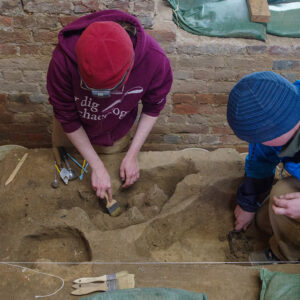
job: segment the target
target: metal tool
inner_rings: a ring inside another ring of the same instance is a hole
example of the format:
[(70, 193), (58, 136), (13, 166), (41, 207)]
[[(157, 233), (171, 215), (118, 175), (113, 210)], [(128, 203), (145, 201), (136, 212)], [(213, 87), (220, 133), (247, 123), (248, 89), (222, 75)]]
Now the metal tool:
[(61, 178), (65, 184), (68, 184), (69, 178), (69, 172), (64, 168), (63, 168), (60, 170), (58, 166), (57, 167), (57, 163), (55, 166), (60, 175)]
[[(52, 183), (51, 182), (51, 187), (56, 189), (59, 185), (59, 184), (57, 176), (57, 171), (55, 167), (54, 168), (54, 179)], [(56, 161), (55, 164), (56, 166)]]
[(64, 168), (62, 164), (61, 157), (60, 155), (57, 147), (53, 147), (53, 151), (55, 159), (57, 163), (55, 166), (60, 175), (61, 178), (65, 184), (68, 184), (69, 178), (69, 171), (65, 168)]
[(69, 179), (70, 181), (75, 180), (78, 176), (76, 172), (71, 168), (68, 160), (67, 154), (64, 147), (59, 147), (59, 151), (61, 155), (61, 157), (65, 164), (69, 173)]

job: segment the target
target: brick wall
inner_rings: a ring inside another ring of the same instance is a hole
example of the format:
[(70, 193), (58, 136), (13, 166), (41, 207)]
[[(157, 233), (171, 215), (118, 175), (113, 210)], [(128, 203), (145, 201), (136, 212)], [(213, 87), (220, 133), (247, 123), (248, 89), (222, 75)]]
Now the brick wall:
[(136, 15), (150, 34), (155, 37), (165, 50), (171, 61), (174, 72), (174, 83), (165, 108), (144, 146), (144, 150), (171, 150), (189, 147), (200, 147), (211, 149), (218, 147), (235, 147), (242, 151), (246, 150), (245, 145), (233, 135), (226, 121), (226, 106), (228, 93), (238, 79), (253, 71), (274, 70), (292, 81), (300, 77), (300, 40), (270, 36), (266, 42), (254, 40), (212, 38), (192, 35), (176, 27), (172, 20), (172, 12), (164, 0), (108, 0), (104, 1), (96, 0), (1, 0), (0, 5), (0, 144), (18, 144), (30, 147), (50, 147), (50, 136), (52, 108), (47, 102), (47, 94), (45, 86), (46, 74), (52, 51), (57, 41), (57, 33), (65, 25), (81, 16), (100, 9), (117, 8)]

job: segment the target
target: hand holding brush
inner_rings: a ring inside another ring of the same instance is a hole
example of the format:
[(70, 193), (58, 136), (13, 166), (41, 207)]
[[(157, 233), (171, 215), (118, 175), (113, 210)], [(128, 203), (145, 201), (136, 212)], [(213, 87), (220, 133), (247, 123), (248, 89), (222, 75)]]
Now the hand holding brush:
[(113, 199), (111, 200), (110, 201), (107, 193), (105, 193), (106, 207), (109, 213), (112, 217), (115, 217), (120, 215), (122, 211), (120, 206), (118, 202), (115, 200)]

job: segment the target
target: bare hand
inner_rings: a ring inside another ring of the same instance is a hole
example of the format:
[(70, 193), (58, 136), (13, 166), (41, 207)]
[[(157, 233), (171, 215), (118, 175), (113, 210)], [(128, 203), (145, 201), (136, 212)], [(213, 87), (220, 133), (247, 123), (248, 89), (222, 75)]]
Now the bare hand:
[(272, 206), (274, 213), (278, 215), (284, 215), (288, 217), (293, 219), (297, 219), (300, 218), (300, 192), (295, 192), (297, 193), (292, 193), (284, 195), (282, 195), (279, 197), (274, 196), (274, 202)]
[(235, 219), (235, 230), (238, 231), (243, 230), (245, 231), (248, 227), (252, 221), (255, 215), (255, 213), (253, 212), (248, 212), (244, 210), (238, 205), (237, 205), (234, 211)]
[(110, 177), (107, 171), (104, 166), (93, 169), (92, 170), (91, 180), (92, 182), (92, 186), (97, 196), (104, 200), (106, 192), (108, 195), (108, 199), (110, 202), (112, 198), (112, 194)]
[(136, 157), (129, 157), (125, 156), (121, 164), (120, 171), (120, 175), (123, 182), (125, 181), (125, 183), (121, 186), (124, 188), (125, 188), (131, 185), (138, 180), (138, 179), (140, 175), (138, 161)]

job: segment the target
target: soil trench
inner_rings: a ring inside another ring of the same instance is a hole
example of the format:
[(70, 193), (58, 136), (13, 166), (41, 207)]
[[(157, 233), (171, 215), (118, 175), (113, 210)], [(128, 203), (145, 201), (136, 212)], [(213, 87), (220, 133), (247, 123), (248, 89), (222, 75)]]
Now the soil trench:
[[(124, 154), (108, 155), (101, 157), (111, 176), (113, 192), (113, 196), (120, 204), (123, 213), (117, 217), (112, 217), (108, 214), (103, 201), (97, 198), (90, 184), (90, 168), (82, 181), (78, 179), (65, 184), (60, 180), (58, 189), (51, 188), (54, 171), (52, 152), (48, 149), (16, 149), (9, 152), (1, 162), (0, 223), (1, 227), (0, 236), (1, 241), (0, 248), (1, 261), (23, 261), (34, 262), (42, 259), (59, 262), (74, 262), (100, 260), (107, 261), (247, 261), (249, 252), (264, 246), (266, 239), (253, 225), (248, 232), (228, 237), (233, 227), (233, 211), (236, 191), (243, 175), (243, 159), (234, 149), (221, 149), (211, 152), (200, 149), (188, 149), (180, 151), (154, 152), (141, 153), (139, 158), (141, 173), (140, 180), (128, 189), (122, 189), (119, 174), (119, 167)], [(7, 186), (3, 185), (24, 153), (29, 153), (28, 158), (14, 180)], [(79, 168), (73, 163), (71, 167), (79, 173)], [(83, 160), (79, 155), (73, 154), (79, 162)]]

